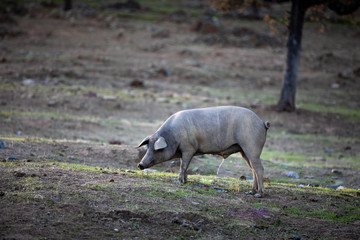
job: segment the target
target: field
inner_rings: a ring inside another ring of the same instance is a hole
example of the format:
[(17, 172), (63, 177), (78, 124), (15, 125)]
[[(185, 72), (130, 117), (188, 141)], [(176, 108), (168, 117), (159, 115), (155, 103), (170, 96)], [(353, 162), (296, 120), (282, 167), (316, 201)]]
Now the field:
[[(216, 33), (209, 33), (210, 29), (196, 29), (197, 22), (204, 17), (203, 8), (169, 1), (139, 1), (144, 8), (137, 12), (105, 10), (95, 5), (91, 8), (66, 13), (41, 7), (32, 7), (26, 16), (14, 16), (15, 24), (6, 24), (7, 31), (0, 41), (0, 139), (4, 145), (0, 150), (0, 235), (2, 239), (357, 239), (360, 235), (360, 50), (360, 30), (356, 25), (328, 23), (324, 32), (319, 24), (311, 22), (305, 24), (297, 93), (297, 111), (293, 113), (275, 111), (273, 107), (277, 102), (281, 89), (286, 53), (286, 32), (283, 26), (275, 36), (266, 22), (218, 16), (220, 26)], [(247, 107), (271, 124), (261, 158), (265, 169), (265, 195), (259, 199), (244, 193), (251, 188), (252, 174), (239, 153), (230, 156), (219, 169), (222, 158), (210, 155), (195, 157), (189, 167), (189, 182), (183, 185), (176, 183), (180, 160), (170, 161), (146, 171), (137, 170), (136, 166), (144, 150), (135, 148), (143, 138), (154, 133), (166, 118), (179, 110), (220, 105), (233, 105)]]

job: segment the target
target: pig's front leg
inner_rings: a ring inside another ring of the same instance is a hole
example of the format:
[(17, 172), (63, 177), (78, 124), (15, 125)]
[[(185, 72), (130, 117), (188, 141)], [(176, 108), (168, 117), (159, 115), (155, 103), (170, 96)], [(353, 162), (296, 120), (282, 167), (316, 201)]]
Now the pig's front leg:
[(179, 177), (178, 179), (180, 183), (186, 183), (187, 181), (187, 174), (186, 172), (189, 165), (193, 156), (193, 153), (183, 153), (181, 159), (180, 168), (180, 172)]

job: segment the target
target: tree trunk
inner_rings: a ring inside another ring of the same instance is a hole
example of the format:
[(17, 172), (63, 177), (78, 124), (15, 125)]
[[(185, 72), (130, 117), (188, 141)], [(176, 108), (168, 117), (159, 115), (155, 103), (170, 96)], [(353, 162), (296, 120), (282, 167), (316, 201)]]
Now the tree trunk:
[(277, 107), (278, 111), (295, 111), (295, 100), (297, 80), (298, 68), (300, 60), (301, 43), (302, 33), (303, 26), (305, 13), (308, 7), (309, 6), (305, 3), (309, 1), (299, 0), (292, 0), (291, 14), (290, 18), (289, 35), (287, 45), (287, 54), (286, 67), (284, 79), (280, 98)]
[(64, 0), (64, 11), (67, 11), (72, 9), (72, 0)]

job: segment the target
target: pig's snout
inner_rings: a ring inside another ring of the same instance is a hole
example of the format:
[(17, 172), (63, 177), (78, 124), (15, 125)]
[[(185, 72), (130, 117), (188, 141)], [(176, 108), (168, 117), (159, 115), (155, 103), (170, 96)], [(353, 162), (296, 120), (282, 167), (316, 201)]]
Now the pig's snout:
[(145, 169), (145, 167), (140, 163), (136, 166), (141, 170)]

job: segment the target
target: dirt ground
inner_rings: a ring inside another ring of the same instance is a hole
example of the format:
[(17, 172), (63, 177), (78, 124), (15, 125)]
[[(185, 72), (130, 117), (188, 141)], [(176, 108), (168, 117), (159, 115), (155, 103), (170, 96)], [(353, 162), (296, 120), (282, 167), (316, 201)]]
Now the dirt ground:
[[(220, 18), (221, 27), (218, 33), (194, 32), (194, 25), (203, 15), (188, 17), (177, 23), (172, 21), (174, 14), (166, 14), (158, 20), (144, 20), (151, 10), (138, 13), (139, 19), (129, 19), (113, 14), (93, 13), (90, 17), (83, 12), (73, 11), (70, 15), (35, 7), (27, 16), (14, 18), (16, 24), (5, 24), (7, 31), (0, 42), (0, 139), (4, 145), (0, 150), (0, 239), (359, 239), (360, 231), (360, 164), (359, 160), (360, 142), (360, 29), (355, 26), (328, 24), (325, 32), (319, 32), (320, 26), (314, 23), (305, 24), (297, 97), (297, 111), (293, 113), (279, 113), (272, 109), (280, 94), (286, 52), (286, 33), (273, 35), (265, 22)], [(266, 176), (265, 196), (259, 200), (243, 193), (250, 189), (252, 174), (238, 153), (227, 159), (216, 176), (221, 159), (214, 156), (197, 156), (190, 165), (190, 182), (184, 186), (176, 183), (179, 162), (174, 160), (155, 167), (153, 171), (145, 172), (135, 170), (142, 150), (134, 147), (145, 137), (153, 133), (167, 117), (179, 110), (217, 105), (235, 105), (250, 108), (262, 118), (272, 122), (262, 156)]]

